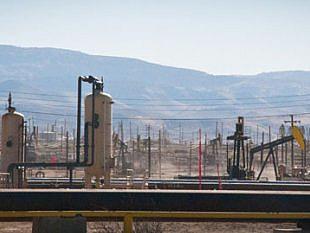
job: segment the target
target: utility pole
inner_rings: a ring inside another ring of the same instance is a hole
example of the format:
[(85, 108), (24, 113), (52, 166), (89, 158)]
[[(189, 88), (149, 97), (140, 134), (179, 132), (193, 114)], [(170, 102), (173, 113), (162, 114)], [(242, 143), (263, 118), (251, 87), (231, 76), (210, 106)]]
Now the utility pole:
[[(66, 131), (66, 135), (65, 148), (65, 153), (66, 163), (70, 162), (69, 161), (69, 135), (68, 131)], [(69, 177), (70, 177), (70, 172), (68, 173), (68, 167), (67, 169), (67, 178), (69, 174)]]
[(202, 181), (201, 166), (202, 163), (201, 162), (202, 153), (201, 140), (201, 130), (199, 127), (198, 138), (199, 145), (198, 150), (198, 169), (199, 185), (199, 190), (203, 189), (202, 188)]
[[(291, 143), (291, 167), (292, 171), (294, 168), (294, 164), (295, 166), (294, 161), (294, 140), (292, 140)], [(290, 123), (291, 125), (291, 132), (294, 126), (294, 123), (300, 123), (300, 121), (298, 121), (294, 120), (294, 116), (292, 113), (290, 116), (290, 119), (291, 117), (290, 121), (284, 121), (284, 123)]]
[(224, 135), (224, 124), (225, 123), (221, 122), (221, 138), (220, 142), (221, 144), (220, 145), (222, 146)]
[(179, 144), (181, 144), (182, 131), (181, 133), (182, 130), (181, 125), (181, 124), (180, 122), (179, 127)]
[(61, 135), (60, 140), (61, 138), (61, 143), (60, 148), (61, 146), (60, 150), (61, 148), (61, 154), (63, 151), (63, 137), (64, 133), (63, 130), (63, 126), (61, 126)]
[(122, 171), (124, 175), (126, 171), (125, 163), (126, 163), (125, 159), (124, 150), (124, 133), (123, 128), (123, 124), (122, 120), (120, 124), (121, 138), (121, 155), (122, 167)]
[[(263, 157), (264, 151), (262, 148), (261, 153), (260, 163), (262, 166), (263, 162)], [(262, 140), (261, 145), (263, 149), (264, 139), (264, 132), (262, 132)]]
[(134, 167), (135, 159), (135, 142), (136, 141), (132, 140), (132, 168), (134, 173), (135, 169), (135, 165)]
[(64, 121), (64, 132), (63, 130), (64, 134), (67, 130), (67, 122), (65, 118)]
[(258, 140), (259, 136), (259, 127), (257, 124), (256, 129), (256, 143), (258, 146), (259, 142), (259, 138)]
[(207, 154), (207, 132), (205, 135), (205, 141), (204, 145), (205, 143), (204, 148), (205, 146), (204, 150), (203, 163), (203, 175), (206, 176), (206, 168)]
[(133, 140), (132, 139), (132, 131), (131, 120), (129, 123), (129, 141)]
[(268, 129), (269, 139), (269, 144), (271, 141), (271, 126), (269, 125)]
[(192, 141), (190, 141), (189, 156), (189, 176), (191, 176), (192, 166)]
[(66, 133), (66, 144), (65, 151), (66, 159), (66, 163), (70, 162), (69, 161), (69, 135), (67, 130)]
[(140, 152), (140, 137), (139, 132), (139, 128), (137, 125), (137, 152)]
[(163, 124), (162, 127), (162, 146), (164, 150), (165, 146), (165, 136), (166, 138), (165, 133), (165, 128)]
[(159, 130), (158, 146), (158, 151), (159, 159), (158, 157), (159, 161), (159, 179), (161, 179), (161, 130)]
[(184, 128), (182, 126), (181, 131), (181, 143), (184, 143)]
[[(27, 150), (27, 133), (28, 135), (27, 130), (27, 121), (25, 121), (24, 124), (25, 124), (24, 127), (25, 125), (24, 132), (24, 160), (23, 158), (19, 158), (18, 157), (19, 161), (23, 161), (23, 159), (26, 163), (27, 161), (27, 153), (28, 155)], [(23, 156), (22, 153), (21, 156)]]
[(75, 129), (73, 129), (73, 158), (75, 161), (76, 157), (75, 159), (76, 151), (76, 142)]
[(150, 126), (149, 124), (147, 128), (148, 140), (148, 176), (150, 179), (151, 175), (151, 143), (150, 130)]

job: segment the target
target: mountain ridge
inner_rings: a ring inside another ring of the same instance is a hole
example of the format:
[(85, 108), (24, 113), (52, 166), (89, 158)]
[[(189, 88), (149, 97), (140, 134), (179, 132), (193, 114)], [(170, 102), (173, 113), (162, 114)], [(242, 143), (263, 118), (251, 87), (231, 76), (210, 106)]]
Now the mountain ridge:
[[(285, 71), (265, 72), (254, 75), (213, 75), (206, 72), (157, 64), (134, 58), (95, 55), (91, 55), (78, 51), (53, 48), (23, 48), (7, 45), (0, 45), (0, 89), (2, 104), (6, 101), (8, 91), (12, 91), (15, 102), (21, 110), (32, 111), (34, 103), (38, 110), (44, 110), (49, 109), (53, 112), (64, 112), (63, 108), (52, 107), (46, 108), (46, 97), (39, 97), (43, 100), (33, 100), (27, 101), (26, 95), (14, 92), (24, 92), (45, 93), (69, 96), (63, 102), (73, 101), (70, 96), (75, 96), (77, 79), (78, 75), (86, 75), (105, 76), (105, 90), (116, 98), (116, 104), (114, 108), (115, 116), (130, 117), (155, 117), (202, 118), (211, 117), (224, 118), (228, 116), (274, 114), (285, 114), (310, 111), (310, 106), (306, 104), (309, 99), (305, 99), (304, 107), (299, 104), (297, 108), (281, 108), (288, 99), (282, 98), (283, 103), (273, 104), (271, 99), (257, 97), (280, 96), (310, 94), (310, 71)], [(254, 98), (258, 106), (266, 106), (266, 109), (248, 110), (247, 103)], [(149, 100), (142, 102), (146, 106), (131, 105), (142, 103), (131, 102), (127, 98), (139, 98)], [(173, 108), (168, 106), (152, 106), (160, 103), (173, 104), (178, 106)], [(279, 124), (272, 120), (261, 122), (267, 124)], [(65, 109), (68, 114), (74, 114), (75, 110)], [(212, 101), (209, 99), (226, 99), (221, 102)], [(218, 106), (213, 107), (204, 106), (211, 103)], [(183, 99), (192, 99), (196, 101), (188, 102)], [(157, 102), (151, 101), (153, 99), (161, 99)], [(299, 103), (303, 101), (295, 98)], [(204, 98), (206, 101), (197, 101)], [(174, 111), (177, 107), (180, 111)], [(245, 98), (240, 100), (240, 96)], [(221, 105), (225, 103), (225, 108)]]

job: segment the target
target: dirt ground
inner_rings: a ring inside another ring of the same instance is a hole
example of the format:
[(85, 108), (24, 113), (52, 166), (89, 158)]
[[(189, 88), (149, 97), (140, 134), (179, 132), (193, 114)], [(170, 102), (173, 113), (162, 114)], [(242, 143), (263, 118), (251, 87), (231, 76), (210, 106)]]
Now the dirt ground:
[[(272, 233), (274, 228), (291, 228), (297, 226), (292, 223), (273, 223), (275, 224), (267, 223), (241, 223), (219, 222), (191, 223), (186, 223), (180, 222), (178, 223), (148, 223), (138, 224), (136, 233), (143, 233), (141, 232), (150, 233), (171, 233), (175, 232), (182, 233), (199, 233), (197, 232), (216, 233)], [(88, 223), (88, 233), (122, 233), (122, 223), (105, 223), (97, 222), (95, 223)], [(0, 223), (0, 233), (31, 233), (32, 229), (32, 223), (28, 222), (24, 223), (19, 223), (12, 222), (8, 223)], [(146, 227), (145, 224), (148, 224), (152, 227)]]

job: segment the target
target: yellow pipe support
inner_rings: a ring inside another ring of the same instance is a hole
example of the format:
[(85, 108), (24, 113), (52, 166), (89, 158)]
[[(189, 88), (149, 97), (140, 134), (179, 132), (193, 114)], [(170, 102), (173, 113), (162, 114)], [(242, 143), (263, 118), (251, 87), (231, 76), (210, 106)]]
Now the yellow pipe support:
[(133, 219), (132, 215), (128, 214), (129, 215), (125, 215), (124, 218), (124, 233), (132, 233), (133, 231)]
[(266, 220), (295, 220), (310, 219), (310, 213), (281, 213), (271, 212), (267, 213), (255, 212), (188, 212), (178, 212), (144, 211), (0, 211), (0, 218), (24, 218), (47, 217), (74, 217), (78, 215), (88, 218), (109, 218), (113, 219), (118, 218), (123, 218), (124, 228), (124, 233), (133, 233), (133, 223), (134, 219), (148, 218), (159, 219), (206, 219), (210, 220), (215, 219), (231, 219), (229, 220), (237, 219)]
[(184, 219), (251, 219), (256, 220), (265, 219), (270, 220), (281, 219), (285, 220), (286, 219), (310, 219), (310, 213), (296, 212), (284, 212), (280, 213), (274, 212), (231, 212), (180, 212), (146, 211), (0, 211), (0, 218), (21, 218), (44, 217), (73, 217), (79, 215), (88, 218), (124, 218), (126, 217), (134, 219), (145, 218), (154, 218), (163, 219), (167, 218)]

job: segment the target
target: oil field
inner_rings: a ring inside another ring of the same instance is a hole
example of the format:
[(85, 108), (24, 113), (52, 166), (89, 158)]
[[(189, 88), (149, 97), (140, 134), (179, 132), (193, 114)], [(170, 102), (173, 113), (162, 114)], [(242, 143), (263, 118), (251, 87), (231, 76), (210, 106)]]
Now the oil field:
[(170, 0), (144, 1), (136, 0), (108, 1), (89, 0), (43, 1), (3, 0), (0, 6), (0, 233), (169, 233), (176, 232), (249, 233), (310, 232), (310, 58), (309, 1), (266, 0), (254, 1)]
[[(216, 121), (214, 137), (200, 128), (185, 137), (182, 125), (178, 125), (178, 138), (173, 137), (170, 131), (161, 126), (158, 130), (149, 124), (145, 126), (145, 133), (138, 128), (134, 130), (130, 120), (126, 128), (122, 119), (116, 126), (112, 127), (112, 112), (113, 98), (105, 92), (103, 80), (93, 76), (78, 76), (76, 126), (70, 133), (67, 125), (56, 122), (41, 129), (34, 121), (26, 121), (24, 116), (12, 105), (13, 99), (12, 93), (8, 93), (7, 110), (2, 116), (1, 147), (1, 196), (8, 201), (1, 204), (1, 220), (6, 221), (28, 221), (33, 219), (32, 232), (62, 231), (71, 232), (86, 232), (87, 222), (95, 222), (87, 228), (105, 232), (122, 231), (122, 226), (118, 224), (98, 223), (103, 220), (110, 221), (124, 221), (124, 232), (169, 232), (175, 221), (191, 221), (196, 223), (191, 227), (190, 223), (183, 225), (199, 231), (207, 226), (214, 232), (223, 232), (228, 225), (236, 226), (236, 232), (249, 231), (242, 224), (224, 223), (213, 224), (209, 221), (241, 222), (245, 221), (256, 222), (251, 228), (253, 232), (261, 232), (263, 228), (281, 232), (282, 225), (259, 225), (259, 222), (286, 222), (293, 232), (302, 228), (306, 233), (308, 213), (307, 202), (310, 186), (310, 176), (308, 172), (309, 129), (305, 127), (290, 114), (281, 125), (275, 139), (271, 132), (271, 126), (268, 132), (246, 132), (246, 119), (241, 116), (236, 118), (234, 131), (224, 136), (224, 126)], [(91, 86), (92, 93), (82, 97), (83, 86)], [(138, 221), (139, 225), (133, 226), (133, 221)], [(209, 222), (204, 225), (196, 220)], [(299, 229), (292, 223), (298, 223)], [(179, 227), (175, 225), (172, 230)]]

